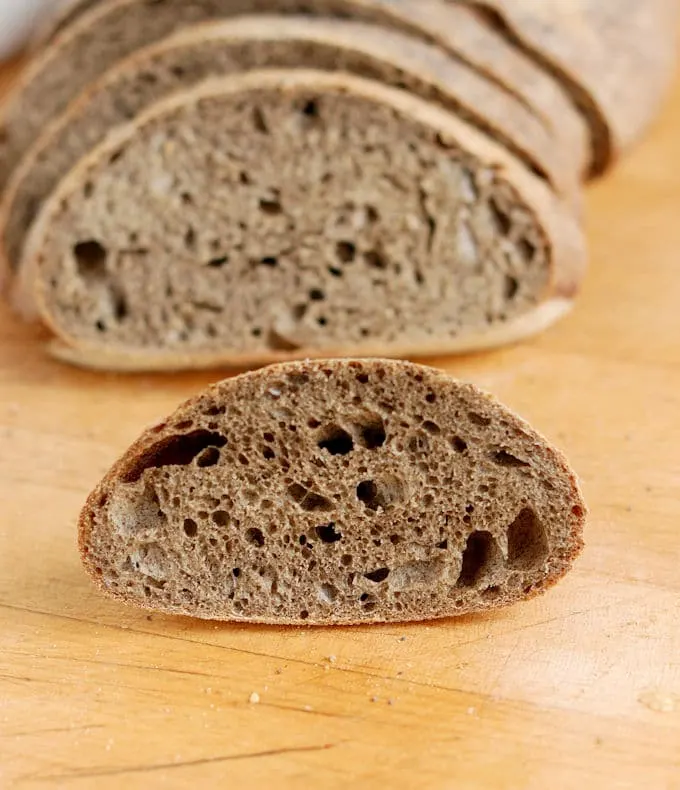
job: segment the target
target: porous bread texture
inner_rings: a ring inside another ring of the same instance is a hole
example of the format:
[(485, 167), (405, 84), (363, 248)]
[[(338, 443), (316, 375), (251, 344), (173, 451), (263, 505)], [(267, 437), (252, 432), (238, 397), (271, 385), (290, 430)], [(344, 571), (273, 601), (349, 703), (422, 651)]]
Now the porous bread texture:
[(104, 0), (77, 17), (31, 61), (0, 111), (2, 122), (0, 141), (0, 192), (4, 187), (14, 168), (33, 142), (82, 90), (123, 57), (186, 26), (199, 22), (254, 13), (306, 14), (375, 23), (441, 46), (451, 57), (465, 62), (486, 78), (533, 110), (554, 132), (556, 158), (567, 160), (574, 171), (581, 171), (587, 153), (585, 128), (559, 86), (523, 55), (475, 18), (469, 8), (448, 5), (442, 0), (250, 0), (167, 0), (160, 4), (139, 0)]
[(432, 369), (407, 363), (378, 360), (327, 360), (274, 366), (215, 384), (148, 431), (126, 453), (91, 494), (80, 518), (80, 548), (85, 567), (100, 588), (117, 599), (150, 609), (205, 618), (276, 623), (339, 624), (429, 619), (501, 607), (540, 593), (566, 573), (581, 549), (586, 508), (573, 473), (562, 455), (518, 417), (472, 386), (456, 381)]
[(40, 136), (11, 176), (0, 205), (0, 222), (5, 258), (12, 272), (17, 269), (27, 231), (42, 203), (62, 177), (115, 126), (125, 122), (161, 98), (177, 90), (187, 88), (208, 77), (262, 68), (311, 68), (352, 73), (398, 87), (439, 104), (493, 137), (537, 174), (549, 181), (556, 191), (580, 203), (580, 187), (575, 167), (561, 155), (554, 136), (526, 106), (472, 69), (450, 57), (436, 47), (397, 32), (356, 22), (304, 17), (279, 17), (263, 14), (198, 25), (140, 51), (115, 66), (92, 85)]
[(257, 72), (213, 82), (166, 100), (94, 151), (59, 185), (32, 229), (28, 245), (42, 317), (67, 344), (140, 358), (163, 356), (170, 368), (183, 356), (212, 354), (214, 364), (314, 353), (328, 349), (341, 353), (392, 355), (406, 349), (473, 348), (488, 331), (496, 343), (553, 298), (560, 303), (573, 297), (582, 273), (581, 234), (574, 219), (547, 187), (481, 134), (440, 109), (404, 93), (357, 77), (296, 70)]

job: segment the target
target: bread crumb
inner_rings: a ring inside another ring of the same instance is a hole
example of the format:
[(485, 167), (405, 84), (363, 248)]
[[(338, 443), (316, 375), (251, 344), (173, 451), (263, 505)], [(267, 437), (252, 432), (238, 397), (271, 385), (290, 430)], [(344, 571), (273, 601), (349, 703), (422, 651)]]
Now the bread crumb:
[(303, 709), (305, 712), (309, 712), (313, 711), (313, 710), (312, 706), (308, 705), (304, 705)]
[(475, 707), (471, 707), (473, 706), (469, 707), (468, 706), (467, 713), (468, 715), (472, 715), (475, 714), (476, 710)]
[(260, 697), (258, 693), (256, 692), (252, 692), (249, 698), (249, 703), (252, 704), (258, 704), (260, 701)]
[(268, 393), (272, 398), (276, 399), (280, 398), (281, 394), (281, 390), (274, 388), (268, 388)]
[(336, 663), (337, 659), (335, 655), (330, 655), (328, 658), (329, 662), (332, 664)]
[(390, 697), (387, 701), (387, 703), (389, 706), (393, 706), (395, 704), (395, 700), (391, 698)]
[(674, 694), (660, 690), (649, 690), (644, 692), (638, 697), (638, 701), (646, 707), (656, 712), (671, 713), (680, 710), (680, 695)]
[(405, 636), (401, 636), (398, 641), (401, 642), (405, 642), (407, 641), (407, 637)]
[(280, 668), (276, 668), (275, 670), (275, 674), (277, 675), (281, 675), (283, 670)]
[(374, 703), (378, 701), (378, 697), (376, 696), (372, 696), (370, 699), (371, 702)]
[(212, 694), (212, 688), (208, 687), (204, 689), (204, 693), (209, 694), (207, 695)]

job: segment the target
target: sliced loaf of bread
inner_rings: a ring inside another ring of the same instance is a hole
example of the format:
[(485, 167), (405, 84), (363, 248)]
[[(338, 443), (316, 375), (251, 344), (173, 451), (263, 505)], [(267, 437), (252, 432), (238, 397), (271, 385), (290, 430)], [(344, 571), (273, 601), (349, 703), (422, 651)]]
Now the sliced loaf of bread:
[(194, 0), (165, 0), (161, 3), (150, 3), (146, 0), (102, 0), (78, 16), (33, 59), (3, 107), (0, 140), (0, 192), (4, 188), (13, 168), (46, 126), (65, 109), (71, 100), (121, 58), (190, 24), (250, 13), (310, 14), (315, 16), (344, 17), (402, 31), (422, 40), (440, 45), (452, 58), (464, 61), (502, 89), (514, 96), (547, 122), (555, 121), (555, 150), (570, 158), (574, 170), (581, 172), (588, 152), (584, 125), (560, 87), (529, 59), (478, 20), (469, 8), (447, 4), (444, 0)]
[(578, 204), (580, 193), (578, 173), (566, 153), (546, 127), (525, 105), (460, 61), (452, 59), (436, 47), (391, 30), (355, 22), (318, 18), (257, 15), (195, 26), (138, 52), (112, 69), (93, 85), (36, 141), (10, 179), (0, 207), (0, 233), (5, 261), (12, 272), (17, 268), (27, 230), (45, 198), (76, 161), (100, 142), (111, 128), (131, 118), (161, 97), (210, 77), (258, 68), (310, 68), (342, 71), (386, 82), (438, 103), (498, 140), (533, 172), (547, 179), (555, 191)]
[(463, 0), (482, 11), (494, 30), (501, 32), (563, 84), (588, 122), (591, 130), (593, 149), (591, 171), (594, 175), (604, 172), (620, 152), (638, 139), (657, 113), (663, 97), (675, 72), (680, 4), (675, 0), (569, 0), (565, 2), (546, 2), (542, 0)]
[(396, 89), (351, 75), (297, 69), (256, 71), (204, 83), (164, 100), (116, 131), (78, 163), (47, 200), (29, 235), (22, 267), (36, 294), (41, 317), (68, 345), (142, 369), (253, 363), (311, 355), (373, 354), (387, 356), (467, 350), (508, 342), (541, 329), (568, 309), (584, 271), (583, 239), (578, 223), (545, 183), (487, 137), (443, 109)]
[(563, 456), (525, 422), (481, 391), (432, 369), (403, 362), (334, 360), (282, 364), (218, 383), (179, 407), (171, 416), (149, 430), (123, 455), (89, 497), (79, 521), (79, 545), (85, 568), (102, 591), (124, 602), (154, 610), (203, 618), (270, 623), (327, 625), (439, 618), (507, 606), (542, 592), (566, 574), (581, 549), (586, 508), (574, 475)]

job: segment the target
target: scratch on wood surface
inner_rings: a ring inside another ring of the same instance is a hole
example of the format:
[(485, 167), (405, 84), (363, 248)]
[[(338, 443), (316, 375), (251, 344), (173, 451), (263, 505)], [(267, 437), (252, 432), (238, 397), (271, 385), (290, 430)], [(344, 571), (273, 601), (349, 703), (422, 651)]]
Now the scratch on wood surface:
[(45, 734), (78, 732), (82, 731), (103, 729), (106, 726), (102, 724), (90, 724), (86, 725), (82, 725), (63, 727), (58, 727), (3, 733), (0, 732), (0, 738), (26, 737), (35, 736), (41, 736)]
[(296, 747), (286, 747), (256, 752), (227, 755), (193, 760), (113, 768), (104, 767), (45, 776), (24, 776), (19, 781), (61, 782), (66, 780), (89, 779), (99, 777), (115, 776), (136, 773), (147, 773), (160, 771), (181, 769), (241, 760), (247, 760), (281, 756), (289, 754), (298, 754), (324, 751), (335, 748), (340, 743), (328, 743), (324, 744)]
[[(252, 657), (271, 659), (279, 663), (283, 660), (289, 663), (320, 669), (324, 668), (322, 662), (294, 657), (287, 657), (225, 645), (178, 636), (160, 633), (89, 620), (72, 616), (38, 610), (0, 602), (0, 607), (42, 616), (58, 618), (98, 627), (119, 630), (126, 633), (178, 641), (203, 647), (210, 647)], [(409, 686), (430, 689), (457, 694), (468, 694), (469, 692), (462, 688), (452, 687), (430, 682), (411, 679), (407, 677), (363, 670), (346, 665), (336, 667), (335, 671), (363, 676)], [(183, 673), (182, 670), (167, 669), (163, 667), (146, 667), (148, 669), (161, 672), (165, 671)], [(131, 665), (131, 668), (145, 668), (146, 665)], [(214, 674), (207, 674), (211, 678), (221, 677)], [(319, 677), (325, 676), (325, 672), (319, 672)], [(472, 641), (482, 641), (483, 637)], [(93, 658), (91, 663), (98, 663)], [(70, 656), (65, 660), (73, 660)]]

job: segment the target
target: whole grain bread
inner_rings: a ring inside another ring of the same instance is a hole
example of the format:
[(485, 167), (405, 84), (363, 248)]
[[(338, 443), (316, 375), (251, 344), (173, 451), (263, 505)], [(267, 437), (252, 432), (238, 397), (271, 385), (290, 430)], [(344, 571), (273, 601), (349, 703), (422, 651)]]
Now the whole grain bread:
[(567, 573), (581, 549), (586, 509), (578, 484), (564, 457), (525, 422), (481, 391), (427, 367), (375, 359), (289, 363), (222, 381), (179, 407), (169, 418), (145, 432), (119, 460), (90, 495), (79, 519), (79, 545), (85, 568), (100, 589), (115, 599), (156, 611), (214, 619), (268, 623), (325, 625), (430, 619), (493, 609), (526, 599), (544, 591)]
[(461, 60), (526, 105), (554, 129), (556, 150), (573, 163), (572, 168), (581, 171), (585, 165), (588, 152), (585, 126), (561, 88), (528, 58), (478, 20), (469, 8), (448, 4), (443, 0), (269, 0), (166, 0), (161, 4), (139, 0), (103, 0), (80, 14), (34, 58), (9, 96), (1, 113), (2, 123), (0, 138), (0, 192), (21, 157), (51, 120), (60, 114), (80, 91), (118, 61), (138, 49), (190, 24), (249, 13), (311, 14), (316, 16), (347, 17), (401, 31), (442, 47), (451, 57)]
[(589, 123), (593, 147), (591, 173), (595, 176), (605, 171), (619, 154), (637, 140), (655, 116), (675, 72), (680, 4), (675, 0), (571, 0), (559, 3), (542, 0), (462, 0), (484, 11), (494, 31), (502, 32), (526, 54), (533, 57), (561, 82)]
[(126, 358), (126, 367), (169, 368), (249, 363), (322, 354), (374, 354), (383, 356), (463, 350), (497, 344), (528, 334), (565, 312), (584, 273), (583, 237), (573, 214), (542, 181), (486, 136), (438, 106), (376, 82), (349, 75), (296, 69), (256, 71), (208, 82), (165, 99), (111, 135), (80, 162), (49, 197), (30, 232), (21, 269), (35, 289), (42, 318), (67, 345), (106, 358)]
[[(391, 30), (355, 22), (318, 18), (257, 15), (191, 27), (161, 42), (138, 51), (105, 74), (49, 126), (24, 157), (9, 182), (0, 205), (0, 233), (5, 261), (11, 272), (18, 266), (26, 233), (43, 200), (80, 157), (103, 139), (111, 127), (130, 119), (159, 98), (213, 76), (266, 67), (281, 68), (301, 67), (343, 71), (385, 82), (440, 104), (493, 137), (576, 205), (580, 202), (579, 173), (540, 120), (517, 100), (462, 63), (451, 58), (436, 47)], [(26, 299), (18, 297), (23, 313), (27, 315)]]

